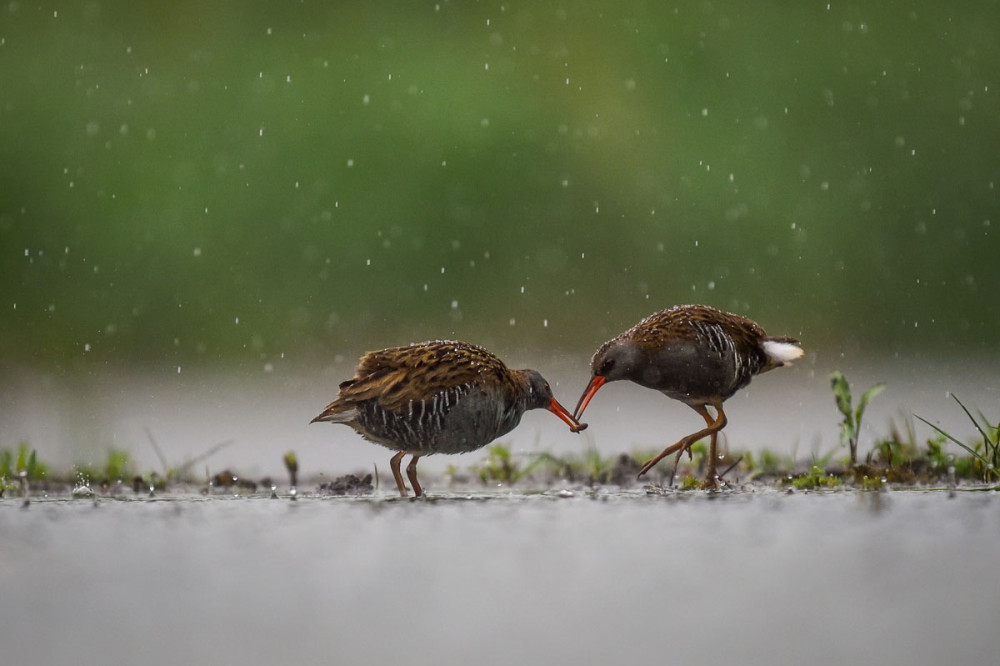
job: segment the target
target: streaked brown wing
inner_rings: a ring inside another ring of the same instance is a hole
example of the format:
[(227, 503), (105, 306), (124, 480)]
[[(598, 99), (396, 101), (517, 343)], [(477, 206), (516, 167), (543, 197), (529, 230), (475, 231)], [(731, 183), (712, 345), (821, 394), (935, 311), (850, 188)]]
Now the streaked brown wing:
[(342, 383), (338, 397), (331, 407), (338, 404), (351, 405), (376, 398), (384, 409), (399, 411), (407, 408), (410, 401), (417, 402), (432, 399), (437, 393), (475, 381), (481, 374), (505, 368), (496, 356), (485, 350), (467, 343), (451, 341), (435, 341), (369, 352), (361, 360), (353, 378)]

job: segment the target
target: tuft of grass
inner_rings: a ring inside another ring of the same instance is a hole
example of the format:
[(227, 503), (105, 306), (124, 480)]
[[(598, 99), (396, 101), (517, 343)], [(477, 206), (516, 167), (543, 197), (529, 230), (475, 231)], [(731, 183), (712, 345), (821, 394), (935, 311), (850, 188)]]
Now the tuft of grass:
[(932, 428), (941, 436), (959, 446), (970, 454), (973, 468), (972, 475), (981, 477), (986, 482), (1000, 480), (1000, 422), (994, 427), (982, 412), (978, 412), (978, 420), (959, 399), (955, 394), (949, 394), (966, 414), (981, 437), (981, 441), (970, 446), (919, 415), (913, 415), (918, 419)]
[(49, 474), (48, 465), (38, 459), (37, 453), (27, 442), (23, 441), (18, 444), (17, 449), (4, 448), (0, 450), (0, 497), (5, 491), (20, 488), (23, 494), (27, 483), (44, 480)]
[(514, 459), (509, 445), (500, 443), (487, 447), (487, 460), (481, 465), (472, 467), (484, 484), (492, 482), (506, 484), (512, 484), (529, 472), (540, 462), (541, 458), (536, 458), (528, 467), (524, 468)]
[(857, 407), (854, 407), (849, 385), (844, 375), (839, 371), (835, 371), (830, 375), (831, 385), (837, 407), (843, 417), (840, 436), (841, 444), (849, 446), (850, 458), (850, 464), (857, 464), (857, 451), (862, 419), (869, 402), (873, 398), (885, 388), (885, 384), (881, 382), (875, 384), (862, 394)]
[(688, 473), (682, 476), (681, 480), (680, 489), (686, 491), (702, 489), (702, 481), (693, 474)]
[(742, 464), (750, 479), (759, 476), (772, 476), (781, 477), (791, 472), (795, 466), (794, 458), (787, 456), (782, 456), (767, 448), (764, 448), (756, 454), (747, 450), (742, 454), (743, 460)]
[(46, 464), (38, 460), (36, 451), (23, 441), (18, 444), (14, 451), (8, 448), (0, 449), (0, 478), (15, 478), (24, 473), (29, 481), (35, 481), (40, 480), (47, 476), (49, 472)]
[(817, 465), (813, 465), (809, 472), (792, 479), (791, 484), (798, 489), (811, 489), (836, 487), (844, 481), (838, 476), (827, 473), (824, 469)]
[(107, 456), (103, 464), (76, 464), (77, 477), (83, 482), (88, 484), (94, 482), (102, 485), (106, 485), (127, 480), (132, 480), (136, 475), (130, 453), (124, 450), (112, 448), (107, 451)]

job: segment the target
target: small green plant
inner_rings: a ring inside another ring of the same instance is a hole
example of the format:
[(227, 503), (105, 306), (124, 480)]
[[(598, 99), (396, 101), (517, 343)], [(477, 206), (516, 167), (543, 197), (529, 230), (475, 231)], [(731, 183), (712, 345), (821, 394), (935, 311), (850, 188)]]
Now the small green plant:
[(26, 502), (31, 482), (40, 480), (48, 476), (48, 469), (46, 465), (38, 460), (36, 451), (25, 442), (20, 442), (16, 450), (6, 449), (0, 450), (0, 498), (9, 490), (19, 489)]
[(289, 451), (284, 455), (283, 460), (285, 466), (290, 476), (290, 484), (294, 489), (297, 485), (298, 467), (298, 462), (297, 457), (294, 451)]
[(613, 474), (616, 461), (616, 457), (603, 457), (595, 447), (589, 447), (584, 451), (582, 465), (584, 472), (589, 478), (592, 484), (595, 483), (605, 484), (610, 482)]
[(784, 474), (794, 466), (794, 461), (790, 459), (784, 459), (780, 456), (768, 448), (764, 448), (755, 455), (752, 452), (748, 451), (743, 454), (744, 460), (744, 466), (748, 473), (754, 476), (760, 475), (775, 476), (780, 476)]
[[(1000, 480), (1000, 422), (995, 428), (980, 411), (978, 421), (955, 394), (949, 394), (963, 410), (983, 440), (971, 447), (919, 415), (913, 415), (918, 419), (932, 428), (943, 437), (961, 447), (971, 455), (974, 471), (985, 481)], [(940, 454), (940, 446), (938, 452)]]
[(107, 456), (103, 464), (90, 464), (76, 465), (77, 476), (80, 481), (88, 484), (94, 482), (101, 484), (110, 484), (122, 481), (131, 481), (136, 474), (128, 451), (112, 448), (107, 451)]
[(488, 457), (484, 465), (474, 467), (483, 483), (494, 482), (508, 484), (512, 484), (524, 475), (525, 471), (521, 470), (520, 465), (513, 459), (510, 447), (500, 442), (487, 448)]
[(693, 474), (684, 474), (681, 480), (680, 489), (685, 491), (701, 489), (702, 485), (702, 481)]
[(8, 448), (0, 449), (0, 479), (17, 479), (23, 471), (27, 481), (36, 481), (48, 476), (48, 466), (37, 459), (36, 451), (25, 442), (20, 442), (16, 450), (12, 450)]
[(886, 478), (879, 476), (871, 476), (863, 475), (857, 482), (859, 489), (867, 491), (877, 491), (885, 489)]
[(849, 385), (844, 375), (838, 371), (834, 371), (830, 376), (832, 389), (838, 409), (843, 416), (840, 435), (841, 444), (849, 446), (850, 461), (852, 465), (857, 463), (857, 450), (862, 418), (870, 400), (885, 388), (885, 384), (880, 382), (871, 387), (861, 395), (858, 406), (854, 408)]
[(834, 487), (842, 484), (842, 479), (838, 476), (826, 473), (822, 468), (817, 465), (813, 465), (808, 473), (798, 476), (791, 481), (792, 485), (798, 489), (813, 489), (827, 487)]

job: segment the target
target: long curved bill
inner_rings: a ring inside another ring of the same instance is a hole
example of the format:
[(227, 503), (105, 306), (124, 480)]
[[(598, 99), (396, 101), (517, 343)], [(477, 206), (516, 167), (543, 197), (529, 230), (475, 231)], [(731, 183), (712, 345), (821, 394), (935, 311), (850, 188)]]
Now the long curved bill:
[(574, 412), (573, 419), (579, 419), (593, 397), (607, 379), (603, 376), (595, 375), (591, 379), (579, 401)]
[(572, 432), (579, 432), (587, 428), (587, 424), (581, 424), (553, 397), (550, 406), (546, 408), (566, 423), (570, 428)]

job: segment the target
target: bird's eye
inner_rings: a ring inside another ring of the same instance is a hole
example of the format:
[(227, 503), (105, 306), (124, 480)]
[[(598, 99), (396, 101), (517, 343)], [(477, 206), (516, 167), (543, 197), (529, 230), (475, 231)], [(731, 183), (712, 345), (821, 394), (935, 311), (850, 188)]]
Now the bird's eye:
[(609, 373), (614, 367), (615, 363), (614, 359), (607, 359), (601, 364), (600, 371), (600, 375), (605, 375)]

